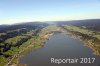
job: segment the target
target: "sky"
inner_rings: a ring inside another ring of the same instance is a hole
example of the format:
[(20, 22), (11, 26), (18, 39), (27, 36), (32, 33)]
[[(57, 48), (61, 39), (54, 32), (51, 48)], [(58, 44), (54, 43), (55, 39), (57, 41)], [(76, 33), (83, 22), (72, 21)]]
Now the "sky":
[(0, 0), (0, 24), (8, 24), (19, 23), (23, 22), (38, 21), (58, 21), (73, 20), (91, 19), (100, 19), (100, 0)]

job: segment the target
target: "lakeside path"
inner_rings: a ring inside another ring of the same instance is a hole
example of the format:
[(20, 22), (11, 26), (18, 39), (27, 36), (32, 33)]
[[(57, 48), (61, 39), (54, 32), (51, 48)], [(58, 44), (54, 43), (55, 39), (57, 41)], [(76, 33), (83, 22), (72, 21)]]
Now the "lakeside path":
[(17, 64), (12, 65), (11, 63), (12, 63), (15, 58), (20, 58), (20, 54), (26, 50), (30, 48), (34, 47), (34, 43), (32, 43), (32, 44), (25, 48), (23, 48), (23, 50), (18, 53), (18, 54), (13, 56), (12, 59), (4, 66), (17, 66), (18, 64), (18, 60), (17, 63)]

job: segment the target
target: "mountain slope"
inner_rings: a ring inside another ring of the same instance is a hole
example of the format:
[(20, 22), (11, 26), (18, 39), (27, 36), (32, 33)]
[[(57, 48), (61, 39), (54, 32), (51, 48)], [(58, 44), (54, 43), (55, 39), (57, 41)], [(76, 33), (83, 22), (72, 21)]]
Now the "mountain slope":
[(100, 32), (100, 19), (88, 19), (86, 20), (78, 20), (66, 21), (56, 21), (55, 23), (60, 26), (61, 25), (73, 25), (81, 27), (84, 26), (89, 29), (95, 30), (99, 30)]

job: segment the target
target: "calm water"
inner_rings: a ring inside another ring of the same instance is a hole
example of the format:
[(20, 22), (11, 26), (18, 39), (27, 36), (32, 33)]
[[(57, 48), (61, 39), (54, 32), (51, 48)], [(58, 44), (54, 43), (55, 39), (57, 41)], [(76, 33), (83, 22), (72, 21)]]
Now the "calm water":
[[(50, 36), (48, 41), (46, 43), (44, 47), (34, 50), (32, 50), (32, 51), (21, 58), (20, 59), (19, 61), (22, 63), (27, 64), (29, 66), (100, 66), (100, 56), (97, 56), (93, 55), (93, 53), (91, 49), (83, 45), (85, 44), (83, 42), (76, 39), (71, 38), (71, 37), (61, 33), (57, 33), (59, 34), (56, 34), (52, 36)], [(79, 58), (77, 59), (84, 58), (96, 58), (94, 63), (90, 63), (89, 65), (89, 63), (83, 64), (78, 63), (68, 64), (69, 63), (62, 64), (64, 63), (60, 64), (51, 63), (51, 58), (67, 59), (68, 58)]]

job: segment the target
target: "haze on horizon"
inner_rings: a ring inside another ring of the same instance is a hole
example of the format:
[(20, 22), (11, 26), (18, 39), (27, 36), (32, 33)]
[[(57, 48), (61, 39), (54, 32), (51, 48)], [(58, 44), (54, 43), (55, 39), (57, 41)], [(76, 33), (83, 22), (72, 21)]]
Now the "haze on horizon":
[(58, 21), (73, 20), (89, 19), (100, 19), (100, 0), (74, 0), (76, 1), (72, 0), (0, 0), (0, 24), (10, 24), (23, 22), (38, 21)]

